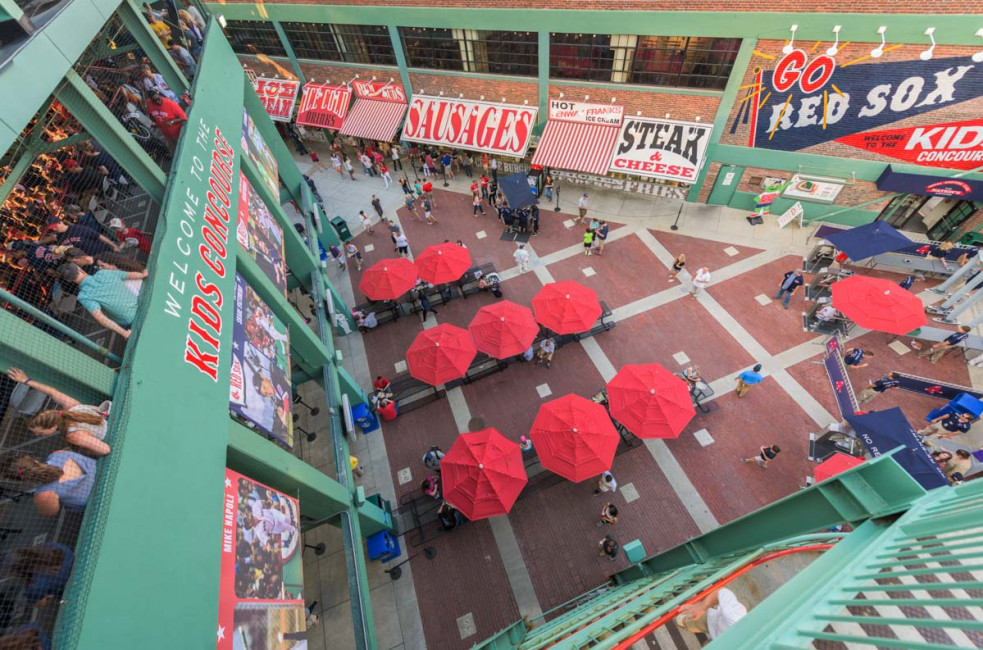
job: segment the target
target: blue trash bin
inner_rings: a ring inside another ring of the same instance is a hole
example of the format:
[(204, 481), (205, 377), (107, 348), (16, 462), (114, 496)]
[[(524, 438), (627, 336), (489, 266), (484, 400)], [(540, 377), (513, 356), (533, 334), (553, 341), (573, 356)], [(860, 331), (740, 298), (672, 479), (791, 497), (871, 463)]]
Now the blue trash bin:
[(362, 403), (352, 407), (352, 415), (355, 423), (362, 431), (364, 435), (379, 428), (379, 423), (377, 415), (371, 411), (368, 404)]
[(393, 536), (387, 531), (382, 531), (366, 538), (367, 552), (370, 561), (378, 560), (382, 562), (387, 562), (401, 555), (401, 549), (397, 538)]

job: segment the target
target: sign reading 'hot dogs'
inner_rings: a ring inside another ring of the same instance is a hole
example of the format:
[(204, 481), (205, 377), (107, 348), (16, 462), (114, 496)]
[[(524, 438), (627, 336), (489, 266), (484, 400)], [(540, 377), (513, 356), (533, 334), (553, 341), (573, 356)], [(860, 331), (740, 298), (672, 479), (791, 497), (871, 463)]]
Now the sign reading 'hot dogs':
[(610, 167), (612, 171), (689, 183), (695, 180), (703, 161), (713, 127), (704, 124), (645, 118), (625, 119), (620, 132), (619, 139), (613, 154)]
[(523, 157), (528, 147), (538, 111), (536, 107), (489, 103), (421, 96), (411, 99), (402, 135), (404, 140), (493, 153), (516, 157)]

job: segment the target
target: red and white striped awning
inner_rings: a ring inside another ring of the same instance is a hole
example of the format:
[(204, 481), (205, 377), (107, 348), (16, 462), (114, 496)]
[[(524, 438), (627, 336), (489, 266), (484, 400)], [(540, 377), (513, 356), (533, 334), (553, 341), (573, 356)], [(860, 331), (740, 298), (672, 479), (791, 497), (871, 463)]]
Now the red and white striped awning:
[(532, 159), (532, 165), (602, 175), (606, 174), (610, 163), (611, 155), (619, 134), (619, 127), (612, 126), (549, 120)]
[(383, 141), (391, 141), (400, 125), (407, 108), (407, 104), (401, 102), (381, 101), (358, 98), (349, 111), (344, 123), (339, 131), (340, 134), (367, 139)]

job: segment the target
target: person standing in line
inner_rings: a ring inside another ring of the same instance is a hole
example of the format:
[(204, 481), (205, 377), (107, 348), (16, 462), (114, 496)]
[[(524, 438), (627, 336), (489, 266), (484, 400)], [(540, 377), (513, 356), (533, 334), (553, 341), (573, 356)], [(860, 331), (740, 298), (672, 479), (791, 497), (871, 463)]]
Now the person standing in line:
[(353, 242), (348, 242), (345, 246), (346, 256), (349, 260), (354, 258), (357, 271), (362, 271), (362, 254), (358, 247)]
[(401, 231), (395, 238), (397, 249), (401, 256), (409, 256), (409, 246), (408, 241), (405, 235)]
[(486, 174), (482, 174), (480, 179), (480, 183), (481, 197), (487, 202), (491, 203), (489, 190), (490, 180)]
[(344, 168), (348, 175), (351, 181), (357, 181), (354, 172), (354, 167), (350, 160), (349, 156), (345, 156), (343, 164), (344, 164)]
[(617, 523), (618, 508), (609, 502), (607, 502), (601, 511), (599, 520), (596, 523), (597, 526), (602, 526), (606, 524), (613, 525)]
[(405, 206), (410, 212), (413, 216), (416, 221), (422, 221), (417, 210), (414, 199), (412, 195), (407, 195), (405, 198)]
[(432, 205), (436, 206), (435, 205), (435, 200), (432, 194), (433, 190), (433, 183), (429, 180), (425, 180), (421, 187), (423, 193), (423, 197), (431, 201)]
[(498, 179), (497, 175), (498, 169), (498, 163), (496, 158), (491, 158), (489, 164), (489, 169), (491, 170), (492, 178), (493, 182), (498, 183)]
[(390, 154), (393, 164), (393, 168), (400, 171), (403, 171), (403, 168), (400, 157), (400, 149), (398, 145), (393, 145), (390, 150)]
[(785, 273), (778, 292), (773, 299), (782, 299), (784, 309), (788, 309), (789, 302), (792, 295), (798, 288), (804, 284), (804, 278), (801, 270), (796, 269)]
[(539, 208), (537, 204), (533, 204), (530, 209), (530, 227), (532, 231), (532, 236), (538, 236), (539, 232), (540, 217)]
[(434, 161), (429, 151), (424, 157), (424, 162), (423, 167), (424, 177), (427, 178), (431, 176), (435, 167)]
[(371, 219), (364, 211), (359, 211), (359, 218), (362, 225), (365, 231), (369, 234), (374, 234), (374, 229), (372, 228)]
[(513, 255), (514, 259), (519, 266), (520, 274), (529, 270), (530, 256), (529, 252), (525, 248), (525, 244), (519, 244), (517, 249)]
[(869, 366), (869, 363), (862, 361), (867, 357), (873, 357), (875, 353), (858, 348), (850, 348), (844, 355), (844, 362), (848, 369), (859, 369)]
[(371, 205), (381, 219), (384, 217), (384, 212), (381, 204), (381, 200), (376, 195), (372, 195)]
[(677, 281), (679, 272), (686, 266), (686, 257), (684, 253), (680, 253), (674, 260), (668, 277), (669, 282)]
[(389, 169), (383, 162), (378, 165), (378, 170), (385, 184), (385, 188), (389, 190), (389, 188), (393, 182), (390, 174)]
[(610, 535), (606, 535), (599, 543), (600, 550), (599, 555), (602, 556), (607, 556), (609, 561), (614, 561), (617, 557), (619, 549), (619, 543)]
[(554, 181), (550, 173), (547, 173), (545, 177), (544, 184), (544, 195), (548, 202), (548, 203), (553, 204)]
[(312, 149), (309, 152), (309, 157), (313, 163), (314, 167), (320, 170), (327, 170), (327, 166), (321, 161), (317, 152)]
[(468, 152), (463, 152), (461, 159), (461, 163), (467, 177), (469, 178), (473, 178), (473, 160)]
[(581, 223), (587, 217), (588, 207), (589, 207), (588, 200), (588, 193), (584, 193), (578, 202), (578, 207), (579, 215), (577, 223)]
[(695, 297), (700, 291), (706, 289), (712, 279), (708, 267), (701, 267), (692, 279), (692, 287), (690, 291), (690, 294)]
[(333, 154), (331, 157), (331, 163), (334, 170), (338, 173), (340, 177), (345, 178), (342, 170), (342, 164), (341, 160), (337, 154)]
[(970, 327), (964, 325), (959, 327), (958, 331), (950, 335), (940, 342), (934, 344), (917, 353), (918, 358), (929, 356), (931, 363), (934, 364), (948, 352), (966, 339), (971, 331)]
[(425, 198), (423, 202), (425, 220), (428, 225), (433, 225), (439, 222), (433, 217), (432, 210), (432, 204), (430, 198)]
[(597, 487), (593, 493), (596, 496), (609, 492), (613, 494), (617, 491), (618, 484), (613, 475), (610, 471), (605, 471), (600, 476), (597, 483)]
[(769, 462), (775, 458), (781, 451), (779, 445), (761, 446), (757, 455), (752, 457), (744, 458), (740, 459), (742, 463), (746, 463), (756, 461), (760, 467), (765, 468), (767, 467)]
[(602, 220), (598, 222), (598, 227), (594, 229), (594, 243), (597, 255), (602, 255), (603, 253), (604, 245), (609, 233), (609, 227), (606, 221)]
[(751, 370), (747, 370), (741, 373), (737, 379), (736, 394), (741, 399), (747, 392), (751, 386), (763, 382), (763, 377), (760, 373), (762, 365), (757, 363)]
[(551, 368), (551, 363), (556, 349), (555, 344), (552, 338), (546, 337), (540, 343), (540, 348), (536, 354), (536, 365), (545, 362), (548, 369)]
[(374, 176), (375, 172), (371, 158), (364, 152), (358, 157), (363, 167), (363, 174), (370, 176)]
[(479, 212), (483, 215), (485, 214), (483, 209), (481, 197), (477, 195), (473, 195), (472, 201), (473, 209), (473, 216), (476, 218)]
[(866, 404), (879, 394), (881, 394), (892, 388), (900, 387), (900, 376), (897, 372), (892, 372), (885, 377), (869, 383), (861, 392), (857, 397), (859, 404)]
[(452, 168), (452, 158), (449, 153), (445, 153), (441, 159), (441, 163), (443, 167), (444, 171), (445, 179), (455, 180), (454, 174)]

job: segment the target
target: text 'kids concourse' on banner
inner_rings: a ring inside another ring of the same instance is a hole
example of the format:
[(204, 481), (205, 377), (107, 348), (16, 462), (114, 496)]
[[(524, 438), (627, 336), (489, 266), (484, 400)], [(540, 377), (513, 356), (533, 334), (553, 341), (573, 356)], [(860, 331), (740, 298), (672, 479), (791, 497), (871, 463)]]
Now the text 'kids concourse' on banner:
[(240, 185), (237, 233), (237, 239), (240, 245), (259, 266), (274, 285), (285, 295), (287, 286), (283, 230), (275, 220), (263, 200), (255, 191), (244, 175), (240, 173)]
[(233, 358), (230, 382), (230, 410), (233, 415), (245, 421), (248, 425), (288, 447), (293, 448), (293, 430), (291, 414), (292, 398), (290, 379), (289, 337), (286, 327), (241, 276), (236, 274), (233, 339)]
[(306, 622), (303, 595), (302, 541), (299, 528), (300, 514), (297, 500), (231, 470), (226, 469), (225, 483), (217, 645), (217, 650), (270, 650), (294, 647), (297, 642), (306, 642)]

